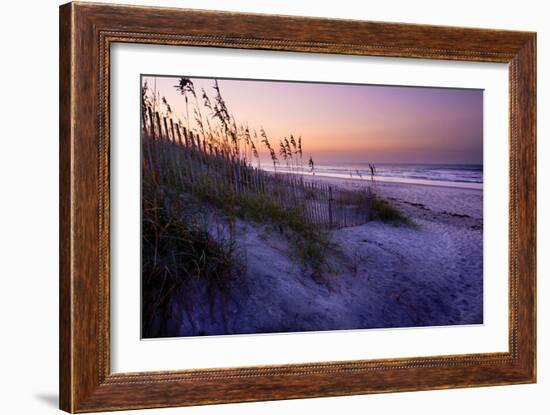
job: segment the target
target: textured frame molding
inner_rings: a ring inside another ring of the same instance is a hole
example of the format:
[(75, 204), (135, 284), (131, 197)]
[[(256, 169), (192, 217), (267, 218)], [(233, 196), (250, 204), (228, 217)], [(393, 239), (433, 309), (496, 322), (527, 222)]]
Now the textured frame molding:
[[(536, 37), (534, 33), (356, 21), (214, 12), (178, 9), (70, 3), (60, 7), (60, 408), (69, 412), (82, 412), (327, 396), (536, 382), (536, 375), (536, 193)], [(109, 89), (110, 47), (111, 43), (135, 43), (273, 50), (508, 63), (510, 86), (510, 235), (509, 352), (398, 359), (311, 363), (276, 366), (133, 373), (110, 373), (109, 300), (109, 228)]]

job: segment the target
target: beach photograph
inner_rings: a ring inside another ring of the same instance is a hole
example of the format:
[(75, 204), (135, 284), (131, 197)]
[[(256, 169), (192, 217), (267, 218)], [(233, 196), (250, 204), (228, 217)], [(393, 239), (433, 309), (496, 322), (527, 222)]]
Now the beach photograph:
[(483, 324), (483, 89), (214, 78), (186, 75), (143, 75), (140, 80), (141, 108), (141, 334), (143, 339), (206, 336), (403, 328)]

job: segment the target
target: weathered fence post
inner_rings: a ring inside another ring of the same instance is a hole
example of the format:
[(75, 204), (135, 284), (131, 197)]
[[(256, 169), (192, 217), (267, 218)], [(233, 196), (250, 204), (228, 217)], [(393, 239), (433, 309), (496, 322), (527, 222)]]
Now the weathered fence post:
[(148, 110), (149, 118), (151, 135), (152, 143), (154, 147), (155, 153), (155, 161), (156, 173), (159, 177), (161, 175), (160, 152), (160, 145), (158, 141), (158, 137), (155, 131), (155, 121), (153, 112), (150, 106)]
[(189, 152), (189, 140), (186, 128), (184, 126), (183, 128), (183, 132), (185, 140), (185, 147), (187, 152)]
[(172, 136), (171, 149), (172, 147), (173, 158), (175, 161), (175, 166), (177, 170), (177, 176), (182, 184), (183, 182), (182, 171), (181, 166), (180, 155), (181, 149), (178, 143), (175, 132), (174, 125), (172, 118), (170, 118), (170, 127)]
[(165, 146), (164, 139), (162, 131), (162, 127), (160, 119), (160, 116), (158, 112), (155, 112), (156, 123), (158, 128), (158, 137), (160, 145), (161, 152), (163, 161), (164, 163), (165, 157)]
[[(186, 159), (187, 157), (186, 150), (184, 146), (181, 133), (179, 124), (175, 123), (175, 129), (177, 134), (178, 148), (179, 148), (178, 155), (178, 160), (180, 160), (180, 164), (182, 165), (182, 170), (186, 170), (184, 171), (188, 174), (184, 174), (185, 179), (189, 179), (190, 176), (189, 171), (189, 167)], [(183, 183), (186, 181), (184, 180), (181, 182)]]
[(171, 169), (170, 170), (172, 174), (175, 168), (176, 170), (176, 155), (174, 151), (174, 138), (173, 134), (171, 139), (170, 136), (170, 132), (168, 128), (167, 117), (163, 117), (163, 120), (165, 135), (164, 135), (166, 143), (166, 149), (168, 152), (168, 161), (171, 165)]
[(165, 117), (163, 117), (163, 121), (165, 133), (165, 137), (167, 142), (170, 141), (170, 136), (167, 123), (167, 118)]
[(329, 221), (329, 227), (331, 228), (333, 227), (333, 223), (332, 204), (333, 200), (332, 193), (332, 186), (329, 186), (329, 196), (328, 203)]
[(195, 153), (196, 148), (194, 136), (192, 131), (188, 131), (188, 134), (190, 143), (190, 147), (193, 154)]
[(152, 173), (154, 168), (153, 161), (150, 147), (151, 145), (151, 133), (150, 128), (148, 132), (148, 129), (146, 117), (146, 113), (144, 109), (142, 111), (142, 119), (144, 131), (145, 148), (146, 148), (149, 165), (149, 169), (150, 169)]
[(236, 160), (234, 155), (232, 155), (231, 158), (231, 163), (233, 167), (233, 170), (235, 178), (235, 191), (237, 195), (239, 194), (240, 184), (240, 173), (237, 161)]
[(174, 126), (173, 120), (174, 119), (170, 118), (170, 126), (172, 135), (172, 139), (174, 143), (177, 143), (175, 131)]

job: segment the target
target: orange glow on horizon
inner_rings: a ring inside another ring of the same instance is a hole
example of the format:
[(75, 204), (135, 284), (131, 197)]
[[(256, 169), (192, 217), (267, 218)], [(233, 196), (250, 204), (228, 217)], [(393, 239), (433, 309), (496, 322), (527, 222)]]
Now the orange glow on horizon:
[[(292, 134), (303, 139), (304, 153), (325, 162), (336, 161), (356, 161), (426, 163), (464, 163), (481, 164), (483, 156), (483, 92), (479, 90), (436, 88), (328, 84), (238, 80), (224, 80), (218, 80), (221, 93), (230, 112), (238, 122), (249, 126), (251, 134), (264, 128), (274, 148), (278, 150), (279, 140)], [(187, 99), (174, 87), (178, 82), (179, 77), (144, 77), (141, 82), (146, 82), (150, 91), (156, 90), (159, 98), (164, 97), (172, 109), (172, 117), (193, 128), (198, 128), (194, 120), (196, 105), (200, 106), (202, 120), (213, 116), (203, 104), (203, 89), (213, 103), (215, 93), (212, 79), (192, 78), (196, 98), (188, 94)], [(260, 154), (266, 155), (266, 148), (259, 145)]]

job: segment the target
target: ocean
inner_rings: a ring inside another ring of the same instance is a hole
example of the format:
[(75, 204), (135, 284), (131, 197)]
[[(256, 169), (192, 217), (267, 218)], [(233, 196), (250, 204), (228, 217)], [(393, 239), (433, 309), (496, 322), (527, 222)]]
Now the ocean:
[[(379, 181), (418, 184), (460, 187), (482, 189), (483, 183), (483, 166), (467, 164), (376, 164), (375, 179)], [(370, 180), (371, 172), (368, 163), (331, 163), (329, 164), (319, 164), (314, 167), (315, 175), (342, 178)], [(289, 171), (296, 173), (298, 169), (311, 174), (310, 169), (305, 166), (301, 169), (293, 168), (289, 170), (284, 166), (277, 166), (278, 172)]]

